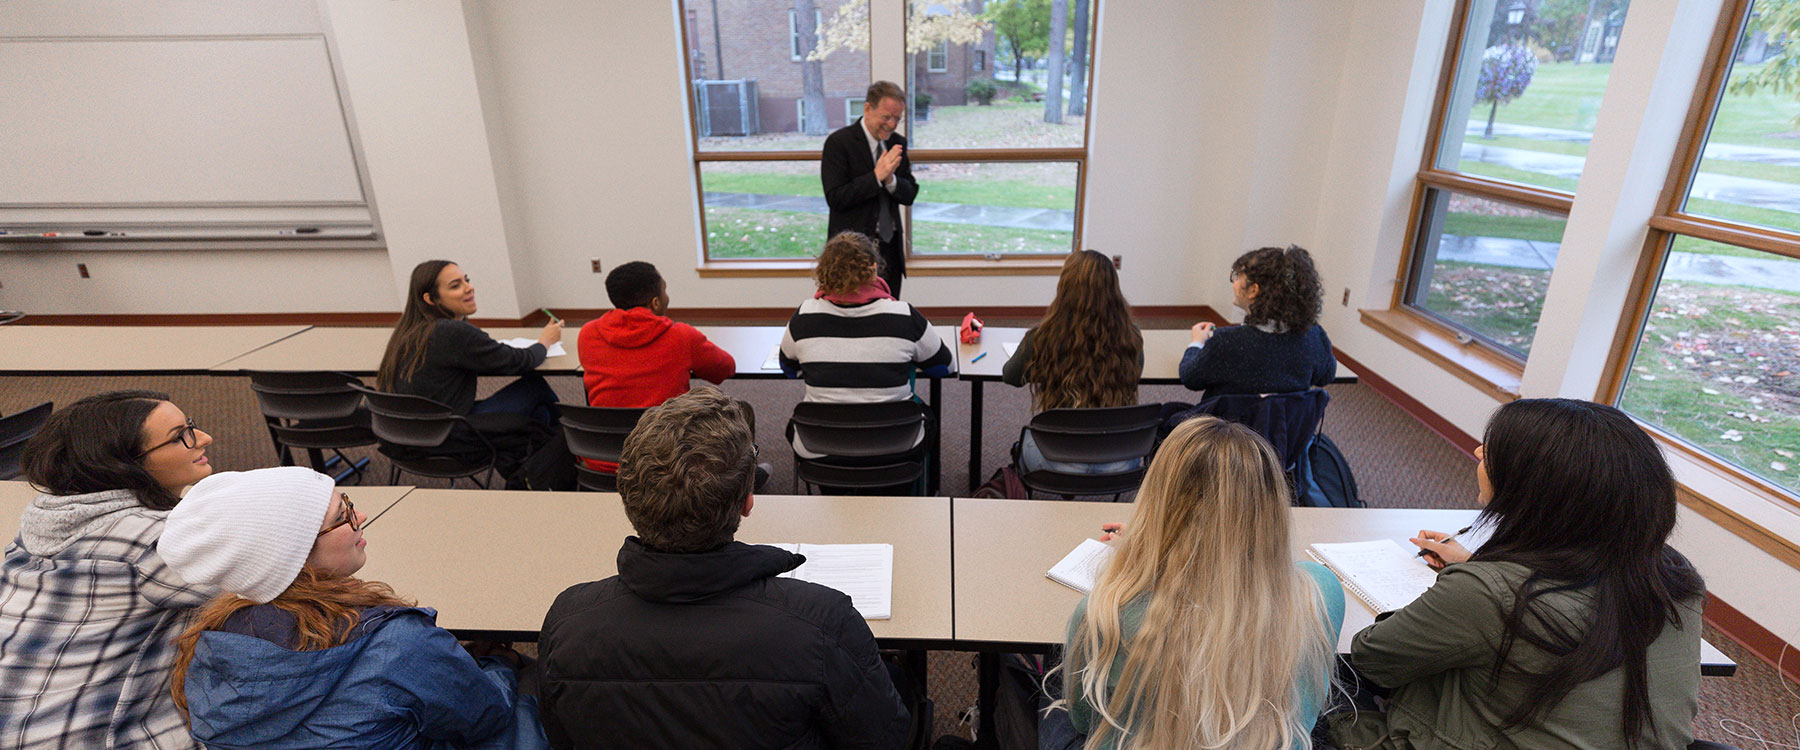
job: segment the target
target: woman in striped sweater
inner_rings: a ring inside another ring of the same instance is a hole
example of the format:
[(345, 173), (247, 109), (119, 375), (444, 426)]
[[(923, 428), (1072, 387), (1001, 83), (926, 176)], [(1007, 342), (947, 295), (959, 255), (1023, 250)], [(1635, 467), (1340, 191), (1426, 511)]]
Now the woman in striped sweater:
[[(911, 304), (895, 299), (878, 275), (880, 261), (874, 241), (860, 233), (843, 232), (828, 240), (813, 274), (818, 288), (814, 296), (801, 304), (789, 322), (780, 346), (779, 361), (785, 374), (806, 380), (804, 401), (838, 403), (875, 403), (905, 401), (913, 398), (912, 377), (916, 368), (928, 377), (943, 377), (956, 371), (953, 353), (925, 318)], [(817, 458), (823, 454), (809, 450), (796, 438), (793, 446), (800, 457)]]

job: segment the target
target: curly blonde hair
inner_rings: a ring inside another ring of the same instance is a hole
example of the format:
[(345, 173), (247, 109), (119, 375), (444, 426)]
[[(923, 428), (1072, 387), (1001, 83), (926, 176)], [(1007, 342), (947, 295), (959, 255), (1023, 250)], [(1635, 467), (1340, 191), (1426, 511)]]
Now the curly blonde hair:
[(813, 275), (819, 290), (832, 295), (850, 294), (871, 283), (882, 267), (881, 260), (875, 242), (866, 235), (853, 231), (844, 231), (830, 238), (819, 256)]

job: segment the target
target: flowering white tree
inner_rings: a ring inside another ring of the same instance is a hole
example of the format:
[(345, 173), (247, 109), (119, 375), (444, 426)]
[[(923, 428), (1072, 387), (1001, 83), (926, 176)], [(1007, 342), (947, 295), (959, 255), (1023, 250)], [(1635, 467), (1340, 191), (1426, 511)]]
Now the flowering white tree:
[[(925, 52), (940, 43), (971, 45), (979, 43), (990, 26), (986, 20), (962, 7), (953, 5), (947, 10), (941, 0), (909, 0), (906, 46), (906, 54), (913, 55)], [(807, 60), (823, 60), (836, 50), (867, 51), (870, 37), (867, 0), (845, 0), (842, 4), (823, 21), (817, 32), (818, 44), (808, 56)]]

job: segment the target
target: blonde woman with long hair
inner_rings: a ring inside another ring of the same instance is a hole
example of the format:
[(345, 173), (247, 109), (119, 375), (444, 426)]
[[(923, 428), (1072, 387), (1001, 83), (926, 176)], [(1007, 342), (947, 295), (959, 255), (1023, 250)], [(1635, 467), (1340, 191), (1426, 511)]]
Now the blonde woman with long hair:
[(1289, 549), (1289, 494), (1280, 461), (1266, 441), (1248, 428), (1208, 416), (1183, 421), (1169, 436), (1153, 459), (1114, 557), (1071, 618), (1062, 671), (1067, 699), (1055, 705), (1067, 709), (1075, 731), (1087, 735), (1085, 748), (1241, 748), (1263, 750), (1310, 747), (1310, 733), (1330, 689), (1330, 672), (1344, 609), (1343, 589), (1329, 571), (1313, 562), (1293, 563)]

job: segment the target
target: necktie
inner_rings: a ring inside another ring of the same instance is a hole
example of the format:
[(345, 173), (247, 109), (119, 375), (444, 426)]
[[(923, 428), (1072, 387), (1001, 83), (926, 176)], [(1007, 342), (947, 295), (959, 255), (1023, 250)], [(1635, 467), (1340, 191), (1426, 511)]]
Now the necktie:
[[(892, 239), (894, 232), (894, 224), (891, 215), (890, 198), (885, 185), (879, 185), (880, 212), (878, 219), (877, 232), (878, 238), (883, 242), (887, 242)], [(875, 158), (878, 162), (884, 151), (884, 142), (877, 141), (873, 153)]]

